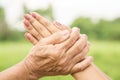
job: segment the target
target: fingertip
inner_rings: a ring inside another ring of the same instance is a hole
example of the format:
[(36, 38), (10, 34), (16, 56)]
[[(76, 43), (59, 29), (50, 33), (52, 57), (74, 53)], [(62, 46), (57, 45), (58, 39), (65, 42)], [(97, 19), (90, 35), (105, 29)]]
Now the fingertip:
[(72, 29), (71, 35), (74, 36), (76, 36), (74, 37), (78, 40), (80, 37), (79, 33), (79, 29), (75, 27), (73, 28)]
[(35, 12), (30, 12), (30, 15), (35, 18), (36, 18), (36, 16)]
[(80, 32), (80, 29), (77, 27), (73, 27), (72, 29), (73, 31), (77, 31)]
[(82, 33), (81, 38), (86, 40), (87, 41), (88, 40), (88, 36), (85, 34), (83, 34)]
[(54, 25), (61, 26), (62, 24), (56, 21), (54, 23), (56, 24)]
[(26, 39), (30, 41), (30, 35), (27, 31), (24, 36), (26, 37)]
[(79, 28), (75, 27), (73, 29), (72, 27), (72, 32), (75, 33), (79, 34)]
[(79, 33), (80, 32), (80, 28), (79, 27), (75, 27), (79, 29)]
[(26, 20), (23, 21), (25, 27), (29, 27), (29, 22)]
[(69, 30), (71, 33), (71, 29), (69, 28), (65, 25), (60, 23), (61, 22), (55, 21), (54, 20), (53, 25), (56, 25), (54, 26), (60, 30)]
[(27, 32), (25, 32), (24, 36), (26, 39)]
[(26, 32), (25, 35), (26, 39), (31, 43), (34, 45), (38, 42), (30, 33)]
[(94, 61), (94, 60), (93, 56), (89, 56), (88, 58), (92, 61)]
[(29, 14), (24, 14), (24, 17), (26, 20), (30, 20), (30, 18)]
[(88, 35), (84, 34), (81, 36), (88, 37), (86, 36)]
[(95, 59), (91, 56), (87, 56), (85, 59), (87, 63), (91, 64), (94, 60)]
[(30, 12), (30, 15), (36, 19), (39, 20), (40, 19), (40, 15), (36, 12)]

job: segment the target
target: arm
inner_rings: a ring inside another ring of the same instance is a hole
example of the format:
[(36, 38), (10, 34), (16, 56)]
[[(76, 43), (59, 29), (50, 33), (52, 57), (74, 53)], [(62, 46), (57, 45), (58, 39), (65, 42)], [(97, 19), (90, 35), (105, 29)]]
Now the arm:
[[(79, 54), (83, 55), (87, 53), (88, 50), (85, 48), (89, 48), (89, 46), (85, 46), (84, 51), (82, 52), (80, 52), (76, 44), (81, 44), (81, 46), (86, 45), (87, 43), (87, 41), (83, 42), (82, 40), (86, 39), (86, 37), (82, 35), (80, 39), (79, 36), (74, 36), (80, 33), (77, 31), (79, 30), (73, 29), (71, 34), (70, 35), (68, 30), (67, 33), (65, 29), (65, 31), (57, 32), (52, 35), (51, 36), (40, 40), (32, 49), (28, 55), (23, 61), (16, 65), (0, 73), (0, 80), (37, 80), (42, 77), (47, 76), (64, 75), (71, 73), (73, 73), (78, 72), (80, 67), (83, 67), (77, 62), (80, 61), (77, 56), (75, 57), (71, 56), (76, 54), (73, 54), (73, 50), (77, 50), (75, 51), (80, 53)], [(84, 64), (84, 68), (87, 64), (87, 66), (91, 64), (92, 60), (93, 59), (89, 58), (82, 61), (79, 63), (87, 63), (85, 64)], [(72, 49), (67, 49), (71, 46), (73, 46)], [(73, 41), (73, 44), (70, 44), (68, 43), (72, 41)], [(77, 38), (80, 42), (76, 42)], [(70, 37), (68, 40), (67, 38), (70, 36)], [(65, 41), (65, 42), (62, 41), (66, 40)], [(56, 40), (58, 41), (55, 41)], [(74, 66), (75, 65), (77, 66)], [(71, 70), (72, 69), (74, 70)]]
[[(18, 64), (0, 73), (0, 79), (3, 80), (30, 80), (28, 79), (29, 77), (29, 73), (28, 75), (29, 70), (28, 72), (23, 62), (22, 62)], [(111, 79), (107, 76), (93, 64), (91, 64), (91, 65), (81, 72), (75, 73), (71, 75), (77, 80), (113, 80)]]
[[(31, 13), (31, 17), (30, 15), (25, 15), (25, 22), (24, 20), (25, 27), (29, 33), (33, 35), (38, 39), (40, 38), (34, 34), (36, 33), (31, 32), (30, 28), (31, 29), (34, 29), (34, 26), (38, 31), (35, 31), (42, 34), (45, 36), (47, 36), (52, 35), (50, 34), (58, 31), (61, 30), (66, 30), (66, 29), (70, 31), (71, 31), (71, 29), (67, 27), (66, 26), (61, 24), (57, 22), (54, 23), (54, 25), (49, 21), (43, 17), (36, 13)], [(84, 79), (88, 80), (91, 80), (89, 79), (94, 80), (99, 80), (97, 79), (103, 80), (104, 78), (107, 79), (107, 75), (106, 77), (102, 71), (101, 71), (96, 67), (94, 66), (96, 65), (91, 64), (93, 65), (91, 65), (86, 69), (84, 71), (73, 74), (73, 77), (78, 80), (86, 80)], [(33, 37), (29, 38), (31, 37), (27, 38), (32, 44), (36, 44), (38, 42), (36, 41), (35, 41)], [(96, 76), (94, 77), (92, 77), (88, 74), (91, 74), (92, 71), (93, 74), (92, 75)], [(46, 31), (45, 29), (46, 28), (50, 31)], [(39, 31), (41, 28), (43, 31)], [(34, 25), (32, 27), (29, 25)], [(34, 20), (34, 24), (32, 23)], [(36, 25), (35, 23), (36, 21)], [(56, 28), (57, 26), (57, 30)], [(86, 78), (87, 76), (87, 79)]]
[(93, 62), (90, 66), (81, 72), (75, 73), (71, 75), (77, 80), (113, 80), (111, 79), (99, 69), (98, 68)]
[(28, 72), (24, 64), (24, 62), (20, 62), (20, 63), (12, 67), (5, 70), (0, 73), (0, 80), (28, 80), (27, 77), (28, 77), (28, 73), (26, 72)]

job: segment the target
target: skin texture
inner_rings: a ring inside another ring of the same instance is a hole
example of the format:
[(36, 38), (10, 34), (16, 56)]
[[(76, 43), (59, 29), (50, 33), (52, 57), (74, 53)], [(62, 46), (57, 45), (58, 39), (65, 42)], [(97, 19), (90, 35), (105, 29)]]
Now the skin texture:
[[(28, 40), (29, 41), (33, 44), (35, 45), (41, 38), (48, 36), (54, 33), (55, 32), (62, 30), (66, 30), (66, 29), (70, 31), (71, 33), (71, 29), (67, 27), (66, 26), (59, 23), (58, 22), (52, 23), (43, 17), (38, 14), (34, 12), (32, 13), (30, 14), (32, 15), (28, 15), (28, 14), (24, 16), (25, 18), (25, 22), (24, 20), (25, 27), (29, 33), (26, 33), (25, 35)], [(76, 73), (72, 74), (75, 79), (78, 80), (112, 80), (107, 76), (99, 69), (93, 64), (92, 64), (83, 71)], [(42, 31), (44, 32), (42, 33), (38, 30), (43, 28), (43, 26), (45, 30), (45, 28), (49, 31), (44, 31), (46, 32)], [(91, 72), (94, 77), (93, 77), (88, 74), (91, 74)], [(39, 37), (35, 35), (36, 32), (38, 36), (39, 35), (40, 36)], [(35, 34), (34, 32), (35, 30)], [(45, 32), (45, 36), (44, 34)], [(42, 34), (40, 35), (38, 34)]]
[[(80, 65), (78, 62), (84, 59), (80, 56), (85, 56), (88, 51), (89, 46), (88, 45), (86, 46), (86, 45), (87, 41), (85, 40), (86, 36), (81, 36), (81, 38), (78, 37), (80, 36), (74, 36), (78, 34), (78, 33), (75, 28), (74, 28), (69, 36), (69, 38), (67, 34), (66, 37), (62, 38), (61, 34), (59, 33), (53, 34), (52, 37), (48, 37), (40, 40), (35, 46), (30, 53), (30, 55), (25, 59), (27, 68), (28, 68), (28, 71), (31, 71), (32, 74), (38, 77), (37, 78), (37, 79), (43, 76), (47, 76), (62, 75), (66, 75), (72, 73), (70, 74), (77, 72), (75, 71), (81, 70), (84, 68), (80, 67), (82, 63), (83, 65), (84, 63), (82, 61)], [(90, 57), (87, 64), (86, 62), (85, 65), (87, 65), (88, 66), (91, 61), (89, 61), (90, 59)], [(82, 48), (77, 46), (77, 44), (81, 45), (81, 46), (85, 46), (85, 47)], [(71, 45), (68, 45), (69, 42), (71, 42), (71, 39), (73, 42)], [(72, 50), (73, 48), (77, 51), (75, 52)], [(59, 37), (61, 36), (61, 39), (56, 36), (60, 35), (59, 36)], [(57, 41), (53, 41), (55, 40), (57, 39)], [(77, 57), (81, 57), (82, 58), (79, 58)], [(67, 38), (69, 39), (65, 40)], [(72, 39), (74, 38), (74, 40), (72, 40)], [(52, 42), (50, 41), (53, 40)], [(55, 34), (59, 34), (57, 35)], [(74, 54), (72, 53), (74, 52)], [(82, 44), (81, 43), (82, 41)]]
[[(53, 33), (58, 32), (63, 30), (63, 28), (61, 28), (61, 30), (57, 28), (55, 24), (52, 23), (43, 17), (38, 15), (39, 14), (33, 13), (32, 12), (30, 16), (29, 14), (24, 15), (25, 20), (24, 21), (24, 25), (26, 29), (29, 33), (26, 33), (25, 35), (28, 40), (35, 45), (39, 40), (43, 38), (53, 34)], [(84, 39), (84, 40), (80, 41), (78, 41), (82, 43), (80, 44), (79, 45), (77, 41), (76, 46), (80, 47), (78, 49), (85, 47), (81, 45), (85, 40), (86, 42), (88, 41)], [(80, 61), (86, 58), (84, 57), (87, 55), (82, 56), (80, 53), (80, 55), (75, 58), (78, 58)], [(71, 52), (72, 50), (74, 54), (75, 53), (77, 52), (75, 48), (71, 48)], [(64, 29), (65, 30), (69, 30), (70, 33), (71, 31), (71, 30), (65, 26)], [(68, 41), (67, 43), (70, 45), (69, 43), (73, 44), (73, 41)], [(84, 66), (84, 70), (86, 67), (85, 66), (87, 65), (83, 65), (80, 67)], [(85, 51), (84, 49), (85, 52), (88, 51), (87, 47)], [(77, 29), (79, 31), (79, 29), (78, 28), (74, 28)], [(72, 35), (74, 37), (75, 36), (76, 36), (75, 34), (74, 36), (72, 34), (71, 37)], [(77, 35), (80, 35), (78, 31), (78, 34)], [(86, 36), (86, 37), (88, 36), (84, 35), (82, 36)], [(75, 39), (77, 38), (73, 38), (71, 39)], [(59, 22), (58, 25), (60, 25)], [(87, 45), (89, 45), (88, 43)], [(36, 16), (37, 15), (39, 16)], [(47, 27), (44, 27), (45, 26)], [(29, 34), (30, 33), (32, 34)]]
[[(82, 61), (82, 56), (86, 55), (89, 49), (89, 45), (87, 45), (87, 37), (83, 35), (84, 36), (80, 36), (82, 38), (79, 38), (79, 34), (79, 30), (75, 28), (73, 28), (70, 34), (68, 30), (67, 30), (56, 32), (50, 36), (45, 38), (43, 38), (34, 46), (25, 59), (18, 64), (0, 73), (0, 80), (37, 80), (42, 77), (47, 76), (61, 75), (65, 75), (71, 73), (71, 74), (79, 71), (83, 69), (88, 66), (92, 62), (92, 58), (90, 57), (89, 57)], [(78, 47), (77, 44), (78, 44), (85, 47)], [(70, 49), (74, 49), (73, 48), (77, 51), (73, 53), (74, 52)], [(68, 45), (71, 40), (72, 42), (72, 44)], [(81, 58), (76, 57), (78, 56), (81, 57)], [(79, 65), (79, 61), (81, 61), (80, 64)], [(84, 65), (86, 66), (81, 66)], [(81, 43), (82, 41), (82, 45)]]

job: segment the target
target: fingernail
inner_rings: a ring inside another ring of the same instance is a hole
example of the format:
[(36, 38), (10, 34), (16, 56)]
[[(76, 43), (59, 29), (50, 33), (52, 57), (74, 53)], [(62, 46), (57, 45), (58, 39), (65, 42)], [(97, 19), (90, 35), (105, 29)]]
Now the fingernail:
[(36, 18), (36, 14), (32, 12), (29, 13), (33, 16), (32, 17)]
[(25, 14), (24, 17), (25, 19), (30, 20), (30, 16), (27, 14)]
[(29, 23), (26, 21), (24, 21), (24, 23), (25, 27), (29, 27)]
[(66, 35), (70, 32), (68, 30), (65, 30), (61, 32), (64, 37)]
[(61, 26), (62, 24), (58, 22), (55, 22), (55, 23), (57, 26)]
[(29, 40), (30, 40), (30, 34), (29, 33), (25, 33), (26, 38)]

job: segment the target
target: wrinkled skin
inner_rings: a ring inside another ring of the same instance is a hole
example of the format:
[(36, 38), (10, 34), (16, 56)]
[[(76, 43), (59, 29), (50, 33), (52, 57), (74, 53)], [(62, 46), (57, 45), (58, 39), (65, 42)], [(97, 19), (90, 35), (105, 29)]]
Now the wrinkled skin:
[[(30, 77), (32, 80), (37, 79), (44, 76), (57, 75), (64, 75), (69, 74), (82, 70), (88, 66), (92, 61), (90, 59), (82, 60), (84, 59), (89, 49), (89, 45), (87, 43), (87, 35), (79, 36), (79, 30), (75, 28), (74, 28), (71, 33), (70, 33), (66, 31), (59, 32), (55, 33), (49, 37), (42, 39), (36, 44), (28, 55), (25, 59), (25, 64), (29, 72), (30, 75), (31, 73)], [(80, 65), (80, 63), (79, 62), (83, 60)], [(84, 66), (81, 66), (82, 65)]]

